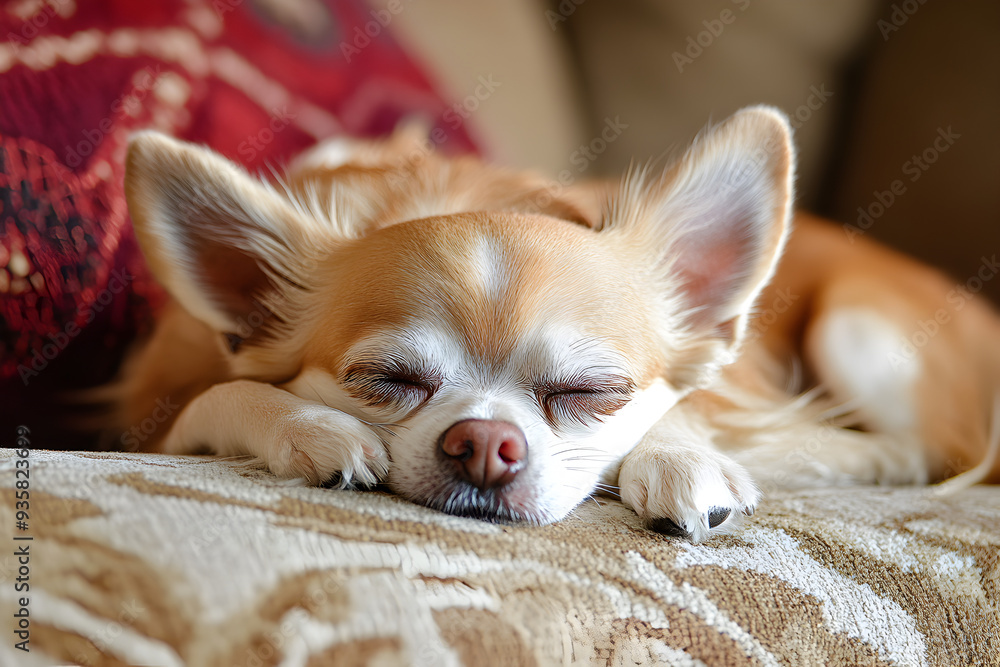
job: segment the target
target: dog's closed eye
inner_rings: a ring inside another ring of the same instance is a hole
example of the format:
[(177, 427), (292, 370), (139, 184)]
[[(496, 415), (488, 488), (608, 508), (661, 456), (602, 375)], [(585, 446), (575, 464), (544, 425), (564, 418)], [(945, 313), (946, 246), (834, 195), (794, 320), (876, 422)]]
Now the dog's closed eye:
[(540, 383), (534, 390), (548, 421), (555, 425), (571, 423), (586, 425), (594, 421), (601, 421), (602, 417), (613, 415), (630, 401), (634, 390), (634, 384), (623, 378), (617, 378), (611, 382), (607, 379), (578, 381), (565, 383), (555, 382)]
[(350, 365), (343, 376), (343, 383), (352, 395), (373, 407), (402, 407), (415, 408), (427, 402), (440, 387), (441, 381), (434, 373), (421, 371), (396, 364), (385, 366), (366, 363)]

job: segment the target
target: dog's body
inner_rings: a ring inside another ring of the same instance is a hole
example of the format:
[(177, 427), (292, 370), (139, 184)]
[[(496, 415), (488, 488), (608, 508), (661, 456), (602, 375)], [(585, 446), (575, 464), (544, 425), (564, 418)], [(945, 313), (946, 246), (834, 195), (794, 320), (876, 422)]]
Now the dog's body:
[[(138, 136), (130, 149), (126, 191), (138, 235), (153, 270), (176, 300), (164, 310), (153, 338), (130, 359), (118, 388), (118, 420), (123, 444), (176, 453), (201, 450), (260, 456), (277, 475), (368, 485), (381, 480), (408, 498), (454, 513), (491, 519), (547, 522), (560, 519), (596, 490), (612, 488), (653, 527), (699, 539), (737, 525), (769, 487), (855, 482), (920, 483), (942, 479), (981, 463), (976, 476), (1000, 480), (1000, 467), (989, 460), (991, 407), (1000, 383), (1000, 321), (988, 306), (928, 268), (841, 229), (800, 215), (790, 238), (793, 157), (787, 123), (773, 110), (753, 107), (708, 133), (663, 174), (633, 172), (620, 187), (601, 182), (559, 187), (539, 177), (491, 168), (471, 158), (447, 159), (423, 151), (406, 131), (383, 143), (336, 141), (318, 146), (294, 163), (280, 190), (256, 182), (214, 153), (152, 134)], [(152, 434), (131, 431), (157, 410), (162, 427)]]

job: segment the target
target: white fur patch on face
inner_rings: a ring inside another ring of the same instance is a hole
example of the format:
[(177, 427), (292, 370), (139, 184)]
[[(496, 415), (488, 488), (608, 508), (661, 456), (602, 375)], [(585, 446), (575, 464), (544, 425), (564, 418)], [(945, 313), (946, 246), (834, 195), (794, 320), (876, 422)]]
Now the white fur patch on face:
[(914, 387), (921, 372), (920, 358), (906, 349), (907, 342), (904, 334), (888, 319), (873, 310), (860, 308), (841, 308), (833, 311), (822, 320), (817, 353), (821, 355), (833, 389), (857, 401), (859, 410), (871, 424), (888, 433), (911, 433), (918, 425)]
[(468, 259), (474, 271), (472, 277), (477, 280), (485, 297), (491, 300), (499, 299), (508, 284), (509, 276), (503, 250), (497, 239), (486, 236), (479, 238), (470, 253)]
[[(352, 395), (328, 369), (308, 368), (285, 386), (290, 392), (348, 413), (372, 426), (386, 445), (391, 463), (387, 482), (395, 491), (415, 501), (457, 513), (484, 511), (481, 517), (518, 518), (542, 523), (561, 519), (590, 494), (607, 471), (614, 472), (621, 459), (680, 397), (662, 379), (632, 393), (630, 400), (613, 414), (592, 415), (584, 420), (550, 423), (536, 387), (550, 383), (599, 388), (630, 380), (625, 357), (601, 341), (583, 335), (572, 327), (551, 325), (526, 334), (509, 358), (498, 364), (478, 359), (462, 345), (460, 335), (425, 321), (395, 330), (381, 332), (356, 343), (343, 359), (344, 368), (360, 362), (385, 363), (393, 361), (420, 372), (433, 373), (438, 386), (426, 402), (389, 408), (367, 406)], [(441, 437), (452, 425), (468, 419), (505, 421), (521, 430), (528, 445), (528, 463), (512, 484), (484, 498), (455, 477), (454, 466), (437, 451)]]
[(450, 334), (439, 325), (427, 322), (417, 321), (407, 327), (381, 332), (361, 340), (351, 348), (345, 356), (345, 360), (354, 360), (364, 357), (385, 357), (389, 355), (395, 355), (415, 367), (438, 369), (440, 373), (449, 373), (456, 366), (462, 363), (467, 354), (457, 336)]
[[(389, 365), (395, 364), (403, 368), (427, 372), (440, 377), (456, 376), (455, 369), (466, 356), (463, 348), (434, 325), (419, 323), (407, 328), (381, 332), (357, 342), (344, 356), (343, 363), (345, 368), (360, 362)], [(409, 410), (405, 406), (397, 409), (381, 410), (362, 406), (328, 370), (315, 367), (307, 367), (297, 376), (282, 387), (301, 397), (318, 402), (350, 414), (360, 419), (375, 419), (380, 422), (390, 422), (405, 418)]]

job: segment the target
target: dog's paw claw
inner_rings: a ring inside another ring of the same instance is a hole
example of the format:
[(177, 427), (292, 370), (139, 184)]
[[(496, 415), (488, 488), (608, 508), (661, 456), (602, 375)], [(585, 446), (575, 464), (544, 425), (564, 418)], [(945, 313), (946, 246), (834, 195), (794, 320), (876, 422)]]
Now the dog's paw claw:
[(707, 514), (707, 524), (710, 529), (716, 528), (724, 522), (730, 515), (732, 510), (727, 507), (712, 507)]
[(689, 538), (692, 534), (687, 530), (669, 518), (663, 517), (646, 521), (645, 527), (650, 530), (665, 535), (673, 537)]
[(761, 495), (746, 471), (737, 463), (718, 453), (690, 447), (665, 447), (641, 452), (635, 452), (624, 461), (618, 478), (623, 500), (643, 518), (647, 527), (662, 534), (686, 538), (694, 542), (700, 542), (715, 534), (730, 532), (741, 524), (745, 516), (750, 516)]

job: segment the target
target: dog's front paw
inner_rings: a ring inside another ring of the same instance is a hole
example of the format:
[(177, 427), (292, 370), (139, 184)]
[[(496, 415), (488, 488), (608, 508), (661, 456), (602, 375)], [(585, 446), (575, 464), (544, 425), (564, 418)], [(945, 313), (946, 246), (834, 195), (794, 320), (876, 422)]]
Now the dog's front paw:
[(717, 533), (730, 532), (742, 522), (743, 517), (751, 515), (760, 499), (760, 492), (744, 468), (725, 456), (708, 450), (682, 446), (639, 447), (625, 458), (619, 474), (619, 483), (622, 500), (636, 511), (650, 529), (666, 534), (684, 537), (699, 542)]
[(370, 427), (343, 412), (320, 406), (305, 406), (283, 415), (279, 421), (276, 441), (264, 458), (273, 473), (282, 477), (304, 477), (313, 485), (335, 481), (335, 486), (344, 487), (355, 485), (371, 486), (377, 483), (386, 473), (389, 461), (382, 441)]

